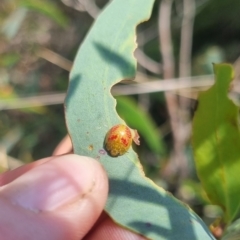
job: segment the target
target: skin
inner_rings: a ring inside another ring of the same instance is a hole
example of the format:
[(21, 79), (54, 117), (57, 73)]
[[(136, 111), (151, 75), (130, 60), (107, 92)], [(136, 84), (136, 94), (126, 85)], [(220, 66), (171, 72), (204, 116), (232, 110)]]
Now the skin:
[(41, 240), (49, 239), (54, 240), (77, 240), (81, 239), (88, 240), (122, 240), (143, 240), (144, 238), (122, 228), (116, 225), (103, 211), (104, 206), (106, 202), (108, 191), (108, 181), (106, 173), (100, 163), (93, 159), (68, 153), (72, 151), (72, 146), (69, 137), (66, 137), (59, 145), (54, 152), (54, 156), (36, 161), (0, 175), (0, 240), (24, 240), (28, 239)]

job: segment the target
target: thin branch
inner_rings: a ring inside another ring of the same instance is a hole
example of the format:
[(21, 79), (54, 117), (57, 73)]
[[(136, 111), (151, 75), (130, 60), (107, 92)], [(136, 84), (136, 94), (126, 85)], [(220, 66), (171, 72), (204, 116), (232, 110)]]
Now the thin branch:
[[(198, 91), (204, 88), (208, 87), (212, 85), (214, 81), (213, 75), (204, 76), (196, 77), (192, 78), (193, 81), (189, 81), (188, 77), (180, 80), (179, 79), (159, 80), (151, 81), (140, 83), (122, 85), (118, 85), (113, 87), (112, 92), (114, 96), (122, 95), (145, 94), (149, 94), (155, 92), (172, 91), (176, 91), (181, 94), (181, 89), (183, 90), (188, 89), (193, 90), (193, 88), (197, 88)], [(62, 104), (65, 98), (66, 93), (52, 93), (48, 94), (41, 95), (28, 97), (23, 97), (8, 99), (0, 99), (0, 110), (18, 109), (22, 108), (42, 106), (53, 105), (58, 104)], [(235, 85), (233, 91), (240, 93), (240, 85)], [(140, 76), (142, 79), (142, 74)]]
[(73, 8), (78, 11), (86, 11), (91, 17), (95, 19), (97, 17), (101, 10), (98, 8), (94, 0), (61, 0), (64, 4), (68, 6)]
[(193, 28), (195, 13), (195, 0), (183, 0), (183, 16), (181, 32), (181, 39), (179, 69), (179, 76), (181, 77), (190, 76), (191, 74), (191, 60), (192, 42)]
[(76, 0), (61, 0), (65, 5), (74, 9), (78, 11), (85, 11), (85, 8), (81, 2), (82, 1)]
[[(73, 63), (69, 60), (54, 52), (46, 48), (42, 48), (41, 50), (37, 52), (37, 55), (42, 58), (56, 65), (65, 70), (70, 71)], [(149, 71), (154, 73), (156, 74), (160, 74), (161, 72), (161, 65), (147, 56), (142, 50), (138, 49), (137, 48), (135, 52), (135, 56), (137, 59), (139, 64)]]
[(23, 108), (35, 107), (51, 105), (59, 104), (63, 103), (64, 99), (65, 99), (66, 93), (56, 93), (54, 94), (49, 94), (37, 96), (29, 97), (16, 98), (8, 99), (3, 100), (2, 98), (0, 101), (0, 110), (18, 109)]
[[(183, 14), (181, 32), (180, 52), (179, 67), (179, 77), (187, 77), (191, 75), (191, 71), (192, 67), (191, 62), (192, 42), (193, 30), (194, 20), (196, 7), (195, 0), (183, 0)], [(191, 130), (190, 123), (191, 115), (190, 117), (189, 107), (191, 102), (189, 98), (183, 97), (179, 97), (179, 116), (181, 129), (179, 139), (179, 146), (183, 151), (189, 138)], [(189, 81), (191, 81), (190, 79), (189, 77)]]
[[(214, 83), (214, 75), (208, 75), (206, 76), (194, 77), (190, 82), (188, 78), (177, 79), (161, 80), (125, 85), (119, 85), (113, 87), (112, 92), (114, 96), (123, 95), (149, 94), (155, 92), (164, 92), (168, 91), (177, 92), (177, 94), (186, 94), (186, 90), (188, 90), (188, 96), (191, 93), (196, 93), (200, 91), (204, 90), (209, 87)], [(23, 97), (8, 99), (0, 99), (0, 110), (18, 109), (23, 108), (43, 106), (61, 104), (63, 103), (66, 95), (66, 93), (52, 93), (48, 94), (40, 95), (28, 97)], [(240, 94), (240, 84), (235, 84), (232, 90), (232, 93)]]
[(138, 46), (142, 46), (149, 42), (150, 41), (158, 37), (158, 32), (156, 31), (157, 27), (156, 24), (154, 24), (152, 25), (148, 28), (142, 31), (138, 32), (138, 38), (137, 43), (138, 41)]
[[(165, 94), (170, 121), (173, 137), (173, 149), (172, 156), (166, 167), (164, 172), (165, 176), (171, 176), (175, 175), (186, 176), (187, 171), (186, 160), (183, 147), (182, 134), (183, 130), (181, 120), (179, 114), (178, 115), (179, 107), (178, 100), (176, 95), (169, 93)], [(171, 13), (173, 0), (162, 0), (159, 7), (159, 17), (158, 21), (159, 25), (159, 38), (160, 42), (163, 65), (163, 75), (164, 79), (169, 79), (174, 77), (175, 72), (175, 68), (173, 52), (172, 48), (171, 27)]]
[(84, 5), (85, 9), (88, 13), (93, 19), (96, 19), (99, 14), (101, 11), (100, 7), (99, 9), (94, 0), (78, 0)]
[(157, 74), (161, 74), (161, 67), (160, 63), (157, 62), (152, 59), (145, 54), (141, 49), (137, 48), (134, 54), (137, 59), (139, 65), (140, 65), (146, 69), (147, 70), (153, 73)]
[(169, 79), (174, 77), (174, 72), (175, 70), (173, 52), (172, 48), (171, 29), (171, 14), (172, 4), (173, 0), (162, 0), (159, 7), (159, 16), (158, 20), (159, 26), (159, 38), (161, 49), (161, 53), (163, 61), (163, 78), (165, 79)]
[[(162, 58), (163, 64), (162, 68), (163, 70), (163, 78), (166, 79), (170, 79), (174, 77), (175, 68), (172, 48), (171, 31), (171, 12), (173, 0), (162, 0), (159, 6), (159, 15), (158, 19), (159, 33), (159, 39)], [(178, 105), (176, 96), (171, 94), (166, 94), (165, 93), (167, 106), (170, 118), (170, 121), (174, 139), (177, 139), (178, 120), (177, 113)]]
[(37, 52), (37, 55), (42, 58), (68, 71), (70, 71), (72, 66), (72, 62), (69, 60), (54, 52), (46, 48), (42, 48), (41, 50)]
[(176, 92), (174, 91), (180, 92), (182, 88), (183, 89), (202, 88), (206, 89), (205, 88), (210, 86), (214, 83), (214, 79), (213, 75), (206, 75), (208, 76), (203, 76), (190, 78), (174, 79), (162, 80), (158, 80), (146, 82), (143, 82), (138, 84), (118, 85), (113, 87), (112, 92), (114, 96), (123, 95), (147, 94), (148, 94), (156, 92)]

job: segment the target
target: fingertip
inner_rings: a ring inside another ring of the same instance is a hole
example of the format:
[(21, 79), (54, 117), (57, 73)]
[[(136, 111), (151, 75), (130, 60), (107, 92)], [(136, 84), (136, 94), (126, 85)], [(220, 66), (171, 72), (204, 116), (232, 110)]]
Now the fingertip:
[[(28, 225), (36, 232), (36, 236), (31, 239), (39, 240), (37, 232), (44, 229), (47, 239), (57, 240), (66, 239), (81, 239), (89, 230), (92, 227), (102, 211), (106, 201), (108, 192), (108, 179), (105, 171), (99, 162), (91, 158), (71, 154), (52, 158), (52, 159), (28, 171), (0, 189), (0, 200), (3, 199), (6, 204), (12, 204), (15, 210), (10, 213), (11, 207), (0, 206), (0, 210), (3, 215), (8, 215), (8, 221), (11, 225), (11, 235), (13, 231), (16, 237), (26, 234), (23, 232), (30, 229), (18, 227)], [(6, 222), (6, 219), (0, 217), (0, 225)], [(14, 221), (18, 218), (18, 222)]]
[(37, 166), (19, 177), (7, 185), (7, 187), (2, 189), (1, 194), (10, 199), (16, 204), (29, 209), (33, 209), (35, 211), (50, 211), (71, 201), (75, 201), (77, 198), (81, 198), (93, 189), (96, 191), (100, 190), (104, 193), (103, 197), (106, 197), (106, 188), (108, 188), (106, 174), (100, 163), (91, 158), (71, 154), (52, 158), (52, 160)]
[(104, 240), (109, 239), (109, 236), (111, 236), (111, 240), (146, 240), (146, 238), (128, 230), (115, 223), (114, 222), (108, 215), (104, 214), (105, 215), (94, 227), (88, 234), (84, 239), (85, 240)]
[(52, 159), (52, 157), (47, 157), (49, 158), (46, 158), (32, 162), (28, 164), (21, 166), (13, 170), (5, 172), (4, 173), (0, 175), (0, 187), (5, 185), (13, 181), (30, 170)]

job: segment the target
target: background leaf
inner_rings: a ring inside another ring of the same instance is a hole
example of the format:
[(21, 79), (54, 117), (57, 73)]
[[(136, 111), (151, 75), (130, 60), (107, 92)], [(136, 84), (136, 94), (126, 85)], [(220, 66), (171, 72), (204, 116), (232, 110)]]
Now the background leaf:
[(28, 11), (26, 8), (22, 7), (21, 7), (19, 8), (18, 8), (14, 11), (11, 14), (6, 20), (1, 28), (1, 31), (5, 34), (8, 39), (11, 39), (16, 36), (17, 32), (18, 32), (20, 27), (21, 27), (22, 23), (24, 20), (26, 16)]
[(214, 239), (200, 218), (188, 208), (162, 189), (153, 184), (150, 180), (144, 177), (136, 153), (131, 149), (123, 156), (115, 158), (110, 157), (103, 148), (104, 139), (107, 132), (113, 125), (124, 122), (115, 111), (116, 102), (110, 93), (110, 88), (115, 84), (123, 79), (129, 79), (134, 77), (136, 66), (136, 61), (133, 56), (133, 52), (136, 47), (135, 40), (135, 31), (136, 25), (149, 17), (152, 9), (153, 0), (130, 0), (126, 1), (114, 0), (100, 15), (83, 43), (76, 57), (70, 76), (70, 82), (67, 97), (65, 102), (67, 126), (73, 142), (74, 152), (81, 155), (87, 155), (99, 160), (104, 166), (109, 176), (110, 191), (108, 201), (105, 209), (111, 218), (117, 223), (143, 235), (150, 239), (180, 239), (191, 240)]
[(238, 219), (234, 222), (227, 228), (223, 237), (222, 240), (236, 240), (240, 239), (240, 219)]
[(117, 103), (117, 111), (120, 116), (121, 117), (125, 120), (128, 125), (129, 126), (134, 129), (137, 129), (148, 145), (150, 149), (154, 152), (158, 154), (164, 154), (165, 150), (165, 147), (161, 137), (156, 125), (150, 117), (144, 110), (140, 108), (134, 100), (128, 97), (116, 97)]
[(63, 13), (55, 4), (49, 1), (31, 0), (21, 0), (20, 2), (20, 6), (26, 7), (26, 8), (34, 10), (44, 14), (52, 19), (61, 26), (66, 26), (68, 21), (67, 20), (66, 16)]
[(231, 65), (225, 64), (220, 64), (218, 65), (214, 65), (214, 69), (216, 77), (216, 83), (207, 91), (202, 93), (199, 98), (199, 104), (194, 117), (193, 126), (193, 145), (196, 164), (198, 175), (209, 198), (213, 203), (221, 206), (225, 213), (224, 219), (228, 223), (239, 217), (240, 205), (240, 197), (239, 193), (240, 181), (239, 175), (240, 163), (240, 139), (238, 119), (239, 108), (228, 98), (228, 90), (233, 77), (233, 70)]
[(10, 53), (6, 54), (2, 54), (0, 60), (0, 66), (9, 67), (10, 67), (17, 63), (20, 59), (20, 55), (16, 53)]

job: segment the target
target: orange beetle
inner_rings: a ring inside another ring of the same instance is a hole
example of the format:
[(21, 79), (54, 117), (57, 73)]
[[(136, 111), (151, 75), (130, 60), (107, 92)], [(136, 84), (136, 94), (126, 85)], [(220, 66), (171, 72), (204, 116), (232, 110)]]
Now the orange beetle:
[(105, 139), (105, 147), (108, 152), (112, 157), (116, 157), (122, 155), (126, 153), (130, 147), (132, 143), (132, 139), (137, 145), (140, 145), (139, 136), (136, 130), (133, 130), (128, 127), (127, 126), (122, 124), (118, 124), (118, 125), (113, 126), (108, 132)]

